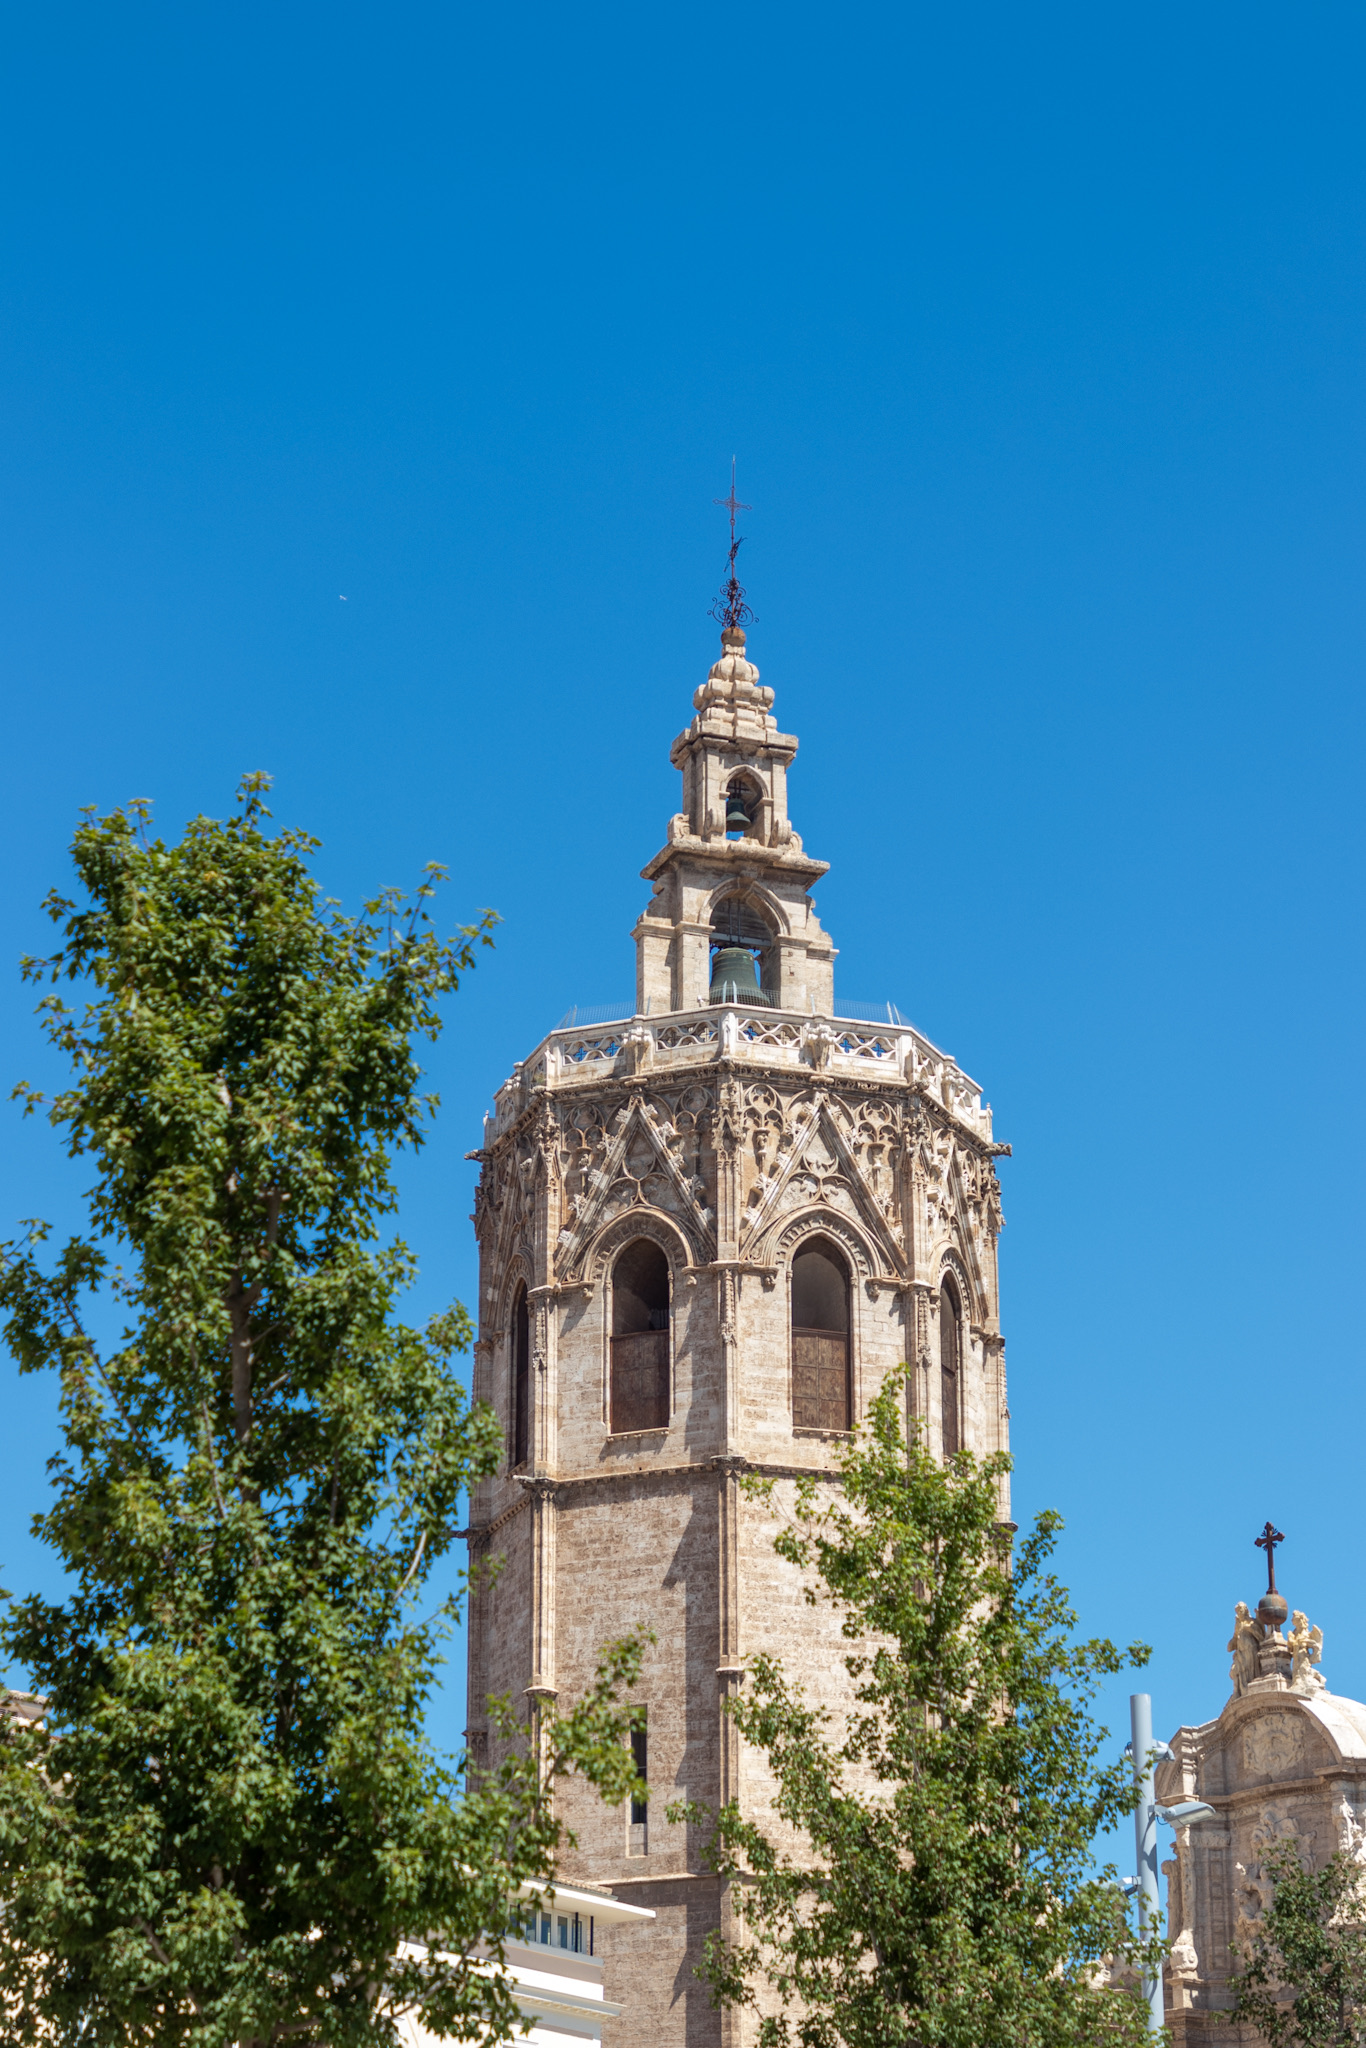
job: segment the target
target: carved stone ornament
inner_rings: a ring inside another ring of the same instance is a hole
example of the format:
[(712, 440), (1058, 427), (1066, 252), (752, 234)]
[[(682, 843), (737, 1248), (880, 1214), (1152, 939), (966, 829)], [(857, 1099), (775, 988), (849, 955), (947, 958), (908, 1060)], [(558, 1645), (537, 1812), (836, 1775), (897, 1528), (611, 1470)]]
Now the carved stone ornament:
[(653, 1036), (645, 1024), (635, 1024), (622, 1035), (622, 1061), (627, 1071), (632, 1074), (640, 1073), (649, 1062), (653, 1048)]
[(812, 1067), (819, 1071), (828, 1068), (831, 1055), (838, 1045), (838, 1035), (831, 1025), (821, 1020), (816, 1020), (804, 1028), (801, 1041), (802, 1053)]
[(1252, 1721), (1242, 1732), (1243, 1765), (1246, 1772), (1253, 1777), (1279, 1778), (1290, 1774), (1301, 1761), (1304, 1751), (1303, 1733), (1298, 1721), (1288, 1713), (1272, 1713)]
[(1315, 1669), (1321, 1659), (1323, 1640), (1322, 1629), (1316, 1626), (1311, 1627), (1303, 1611), (1295, 1610), (1292, 1615), (1292, 1627), (1289, 1638), (1292, 1655), (1291, 1690), (1310, 1696), (1324, 1689), (1326, 1682), (1321, 1672)]

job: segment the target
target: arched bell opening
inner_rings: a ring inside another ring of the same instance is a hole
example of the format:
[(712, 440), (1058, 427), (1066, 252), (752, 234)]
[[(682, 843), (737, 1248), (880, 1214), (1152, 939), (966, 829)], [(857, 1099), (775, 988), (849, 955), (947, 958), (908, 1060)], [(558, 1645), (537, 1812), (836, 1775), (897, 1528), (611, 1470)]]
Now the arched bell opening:
[(794, 1427), (843, 1432), (851, 1429), (850, 1272), (843, 1254), (831, 1240), (819, 1237), (805, 1240), (791, 1264), (792, 1406)]
[(615, 1434), (667, 1427), (669, 1415), (670, 1292), (668, 1259), (660, 1247), (650, 1239), (636, 1239), (623, 1248), (613, 1263), (611, 1281), (611, 1350), (610, 1429)]
[(943, 1456), (946, 1461), (957, 1454), (962, 1444), (961, 1414), (962, 1392), (962, 1310), (957, 1288), (952, 1278), (946, 1275), (941, 1280), (939, 1318), (939, 1332), (941, 1383), (941, 1436)]
[(742, 773), (732, 776), (727, 786), (725, 796), (725, 831), (727, 838), (736, 839), (749, 836), (756, 823), (763, 792), (751, 776)]
[(514, 1471), (522, 1468), (530, 1461), (532, 1436), (531, 1414), (530, 1323), (527, 1289), (523, 1283), (518, 1287), (513, 1308), (511, 1358), (511, 1460)]
[(733, 1002), (777, 1006), (777, 950), (772, 932), (758, 912), (741, 897), (726, 897), (717, 905), (711, 922), (709, 1000), (713, 1004)]

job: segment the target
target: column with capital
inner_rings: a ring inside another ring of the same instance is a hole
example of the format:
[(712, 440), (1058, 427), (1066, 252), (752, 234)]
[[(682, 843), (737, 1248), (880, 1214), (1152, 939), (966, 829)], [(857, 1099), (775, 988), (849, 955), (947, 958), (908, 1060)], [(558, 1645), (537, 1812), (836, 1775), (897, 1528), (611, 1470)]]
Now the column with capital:
[(529, 1498), (531, 1521), (530, 1565), (531, 1585), (531, 1631), (532, 1677), (524, 1692), (529, 1704), (533, 1733), (533, 1747), (543, 1770), (544, 1764), (544, 1707), (557, 1699), (555, 1643), (556, 1599), (556, 1488), (548, 1478), (536, 1477), (524, 1482)]

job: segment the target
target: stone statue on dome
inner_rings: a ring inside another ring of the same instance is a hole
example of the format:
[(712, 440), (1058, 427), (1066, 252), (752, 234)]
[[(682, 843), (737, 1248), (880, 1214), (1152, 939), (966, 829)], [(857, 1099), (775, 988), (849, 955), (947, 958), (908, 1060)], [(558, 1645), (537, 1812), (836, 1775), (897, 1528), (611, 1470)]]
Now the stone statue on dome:
[(1240, 1601), (1235, 1604), (1234, 1632), (1227, 1646), (1234, 1659), (1229, 1674), (1233, 1685), (1235, 1697), (1242, 1697), (1257, 1674), (1258, 1653), (1264, 1633), (1261, 1623), (1253, 1617), (1247, 1602)]
[(1293, 1660), (1291, 1682), (1291, 1690), (1311, 1694), (1325, 1688), (1326, 1682), (1321, 1672), (1314, 1668), (1321, 1662), (1323, 1632), (1319, 1626), (1310, 1627), (1304, 1612), (1297, 1610), (1292, 1615), (1293, 1624), (1289, 1639)]

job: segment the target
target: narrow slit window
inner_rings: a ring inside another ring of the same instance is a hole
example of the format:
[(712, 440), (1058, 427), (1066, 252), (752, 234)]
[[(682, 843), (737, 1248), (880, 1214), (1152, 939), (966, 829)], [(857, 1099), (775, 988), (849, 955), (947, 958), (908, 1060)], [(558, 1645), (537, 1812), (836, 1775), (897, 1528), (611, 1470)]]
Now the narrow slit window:
[(940, 1306), (941, 1424), (943, 1455), (946, 1460), (957, 1454), (961, 1446), (961, 1307), (954, 1282), (945, 1276), (941, 1284)]
[(843, 1256), (830, 1241), (820, 1238), (809, 1241), (793, 1260), (791, 1305), (792, 1335), (792, 1410), (794, 1427), (846, 1432), (851, 1425), (849, 1272)]
[[(644, 1797), (631, 1796), (627, 1849), (629, 1855), (644, 1855), (648, 1853), (648, 1794)], [(635, 1773), (643, 1781), (648, 1781), (648, 1734), (646, 1725), (640, 1725), (631, 1731), (632, 1760)]]
[[(632, 1731), (631, 1740), (633, 1767), (638, 1778), (648, 1783), (648, 1730), (643, 1727)], [(643, 1825), (648, 1817), (648, 1798), (633, 1797), (631, 1803), (631, 1820), (633, 1825)]]
[(670, 1308), (668, 1260), (661, 1248), (650, 1240), (639, 1239), (626, 1246), (614, 1264), (612, 1278), (612, 1309), (610, 1427), (614, 1434), (665, 1428), (669, 1420)]

